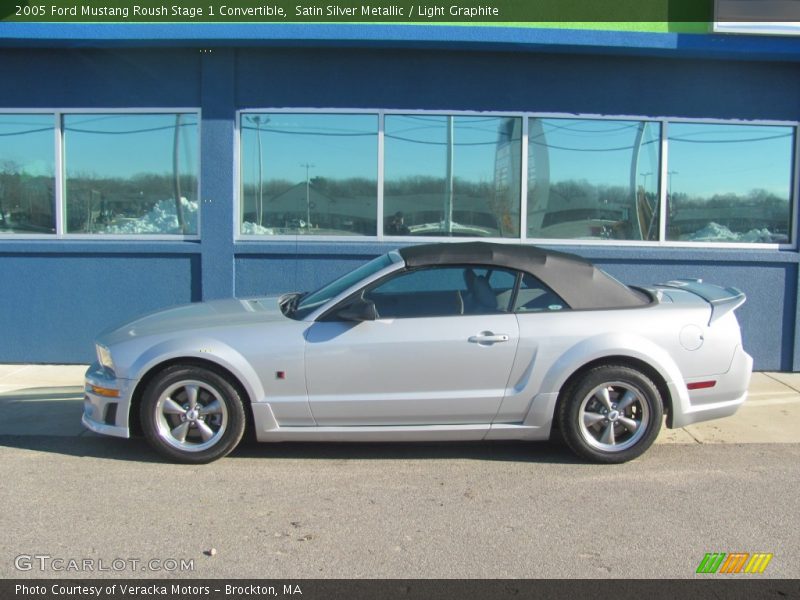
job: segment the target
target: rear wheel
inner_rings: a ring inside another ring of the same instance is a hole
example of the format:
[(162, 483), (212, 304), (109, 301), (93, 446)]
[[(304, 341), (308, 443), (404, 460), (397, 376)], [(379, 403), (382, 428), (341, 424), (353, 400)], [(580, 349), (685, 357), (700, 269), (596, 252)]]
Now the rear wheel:
[(166, 369), (150, 382), (144, 392), (141, 408), (141, 421), (146, 439), (156, 451), (172, 460), (188, 463), (207, 463), (227, 455), (237, 446), (243, 435), (246, 421), (242, 399), (233, 385), (226, 379), (217, 373), (208, 369), (189, 365), (176, 365)]
[(590, 370), (581, 378), (564, 391), (559, 410), (559, 424), (566, 442), (575, 453), (594, 462), (611, 463), (622, 463), (637, 457), (647, 450), (657, 437), (663, 420), (663, 402), (657, 387), (649, 377), (637, 370), (625, 366), (605, 365)]

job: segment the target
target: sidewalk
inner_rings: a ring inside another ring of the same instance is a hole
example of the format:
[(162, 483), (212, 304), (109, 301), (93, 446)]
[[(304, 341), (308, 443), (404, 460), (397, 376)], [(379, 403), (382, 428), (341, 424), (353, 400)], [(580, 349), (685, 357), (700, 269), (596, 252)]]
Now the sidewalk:
[[(84, 365), (0, 365), (0, 435), (78, 436), (91, 434), (81, 424)], [(748, 402), (732, 417), (703, 423), (676, 430), (663, 429), (657, 443), (707, 444), (712, 443), (800, 443), (800, 373), (775, 373), (759, 372), (753, 374)]]
[(84, 428), (80, 421), (83, 410), (83, 375), (88, 367), (84, 365), (0, 365), (0, 435), (67, 436), (94, 435)]

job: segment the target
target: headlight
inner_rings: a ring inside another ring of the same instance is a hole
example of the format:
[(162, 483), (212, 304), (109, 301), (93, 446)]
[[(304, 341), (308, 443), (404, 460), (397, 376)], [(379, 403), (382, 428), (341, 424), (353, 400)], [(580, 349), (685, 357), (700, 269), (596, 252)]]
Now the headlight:
[(96, 352), (99, 363), (103, 366), (113, 371), (114, 370), (114, 366), (111, 354), (108, 348), (100, 344), (96, 344)]

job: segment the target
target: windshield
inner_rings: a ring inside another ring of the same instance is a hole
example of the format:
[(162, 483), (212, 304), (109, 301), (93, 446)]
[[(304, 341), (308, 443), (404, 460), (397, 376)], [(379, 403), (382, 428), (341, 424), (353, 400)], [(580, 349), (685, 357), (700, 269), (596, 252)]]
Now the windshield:
[(302, 297), (296, 308), (290, 316), (295, 319), (301, 319), (360, 281), (396, 262), (400, 258), (391, 254), (385, 254), (376, 258), (315, 291)]

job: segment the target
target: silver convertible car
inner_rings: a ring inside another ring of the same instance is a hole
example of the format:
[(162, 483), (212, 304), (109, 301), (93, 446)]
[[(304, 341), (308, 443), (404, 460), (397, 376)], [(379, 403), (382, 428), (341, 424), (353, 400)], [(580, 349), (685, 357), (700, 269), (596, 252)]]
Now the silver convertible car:
[(209, 462), (232, 452), (249, 428), (258, 441), (546, 440), (556, 432), (584, 459), (608, 463), (624, 462), (642, 454), (655, 441), (664, 421), (671, 429), (733, 414), (745, 400), (753, 361), (743, 349), (735, 309), (746, 300), (743, 293), (694, 280), (680, 280), (645, 288), (628, 287), (578, 256), (522, 245), (471, 242), (416, 245), (384, 254), (314, 292), (253, 299), (230, 299), (181, 306), (145, 316), (101, 335), (96, 344), (98, 361), (87, 370), (84, 425), (95, 432), (123, 437), (142, 433), (155, 450), (171, 459), (191, 463)]

